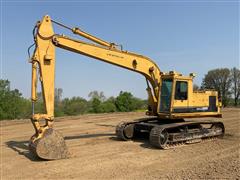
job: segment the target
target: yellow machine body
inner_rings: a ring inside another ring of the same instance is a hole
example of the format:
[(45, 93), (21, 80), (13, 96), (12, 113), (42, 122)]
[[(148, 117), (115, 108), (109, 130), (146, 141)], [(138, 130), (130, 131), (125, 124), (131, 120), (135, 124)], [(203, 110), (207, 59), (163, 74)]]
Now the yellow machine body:
[[(193, 82), (194, 74), (192, 73), (188, 76), (182, 76), (181, 74), (171, 71), (170, 72), (162, 75), (162, 84), (160, 88), (160, 94), (158, 104), (158, 116), (165, 118), (171, 119), (186, 118), (209, 117), (221, 117), (222, 115), (220, 111), (221, 106), (221, 102), (219, 100), (217, 91), (209, 90), (205, 90), (193, 91)], [(164, 88), (165, 82), (172, 83), (170, 92), (169, 96), (165, 96)], [(169, 108), (164, 108), (164, 104), (166, 107), (166, 97), (169, 102)]]
[[(216, 91), (193, 91), (193, 81), (194, 75), (184, 76), (175, 72), (164, 73), (160, 71), (160, 68), (150, 58), (134, 53), (122, 50), (114, 43), (109, 43), (83, 31), (78, 28), (71, 28), (54, 21), (47, 15), (42, 18), (42, 20), (38, 22), (35, 28), (35, 34), (34, 38), (35, 42), (35, 49), (31, 59), (32, 67), (32, 97), (33, 107), (32, 122), (36, 132), (30, 141), (34, 142), (42, 138), (45, 131), (53, 126), (54, 114), (54, 92), (55, 70), (55, 47), (61, 48), (70, 51), (99, 60), (108, 63), (136, 72), (142, 74), (146, 79), (147, 83), (148, 101), (149, 107), (146, 113), (147, 115), (159, 117), (159, 119), (169, 119), (170, 122), (173, 119), (178, 119), (200, 117), (221, 117), (221, 113), (220, 110), (221, 104), (218, 99), (218, 95)], [(64, 27), (71, 30), (73, 33), (83, 37), (93, 42), (91, 43), (80, 40), (73, 39), (67, 36), (55, 34), (53, 30), (53, 23)], [(45, 113), (41, 114), (34, 114), (34, 104), (37, 100), (37, 80), (40, 80), (42, 87), (42, 92), (45, 108)], [(41, 124), (42, 120), (44, 120), (45, 124)]]

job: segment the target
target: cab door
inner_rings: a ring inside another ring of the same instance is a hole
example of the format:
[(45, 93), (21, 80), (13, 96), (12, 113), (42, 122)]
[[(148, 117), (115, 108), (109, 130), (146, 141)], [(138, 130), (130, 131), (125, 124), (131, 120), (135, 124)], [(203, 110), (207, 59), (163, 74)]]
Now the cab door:
[(160, 105), (160, 112), (168, 112), (168, 113), (170, 112), (171, 102), (172, 92), (173, 84), (173, 80), (171, 79), (163, 79), (161, 88)]
[(185, 81), (176, 80), (175, 83), (174, 95), (173, 106), (172, 111), (176, 113), (183, 113), (188, 112), (189, 109), (188, 104), (189, 101), (187, 100), (189, 99), (188, 92), (188, 83), (189, 82)]

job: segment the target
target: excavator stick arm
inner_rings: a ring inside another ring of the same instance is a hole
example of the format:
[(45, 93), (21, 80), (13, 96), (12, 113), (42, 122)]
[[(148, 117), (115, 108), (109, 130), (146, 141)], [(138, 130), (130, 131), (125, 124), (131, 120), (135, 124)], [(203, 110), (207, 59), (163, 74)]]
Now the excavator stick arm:
[[(36, 47), (33, 54), (31, 64), (32, 62), (32, 105), (33, 103), (32, 112), (32, 116), (31, 120), (35, 130), (35, 134), (31, 137), (29, 146), (31, 151), (38, 157), (45, 159), (58, 159), (67, 157), (68, 153), (66, 145), (62, 135), (53, 129), (54, 105), (54, 91), (55, 69), (55, 47), (52, 42), (52, 38), (54, 34), (51, 20), (49, 16), (45, 16), (39, 24), (38, 22), (38, 30), (35, 39)], [(45, 114), (34, 114), (34, 104), (37, 100), (37, 83), (38, 77), (40, 81), (42, 88), (42, 95), (45, 107)]]
[(53, 119), (54, 113), (54, 91), (55, 69), (55, 47), (52, 42), (52, 37), (54, 34), (50, 17), (49, 16), (45, 16), (42, 21), (38, 25), (38, 30), (35, 38), (36, 48), (32, 57), (32, 97), (33, 105), (37, 98), (37, 81), (39, 77), (39, 79), (41, 83), (42, 89), (42, 95), (45, 107), (45, 114), (34, 114), (34, 107), (33, 110), (33, 115), (32, 119), (37, 122), (41, 119), (46, 119), (47, 124), (46, 125), (50, 127), (51, 127), (51, 120)]

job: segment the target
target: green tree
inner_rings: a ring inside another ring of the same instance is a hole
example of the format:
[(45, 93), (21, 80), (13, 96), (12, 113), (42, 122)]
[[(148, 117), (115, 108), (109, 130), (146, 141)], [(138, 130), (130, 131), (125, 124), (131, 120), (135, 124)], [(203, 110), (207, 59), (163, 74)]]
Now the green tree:
[(3, 92), (9, 92), (10, 90), (10, 81), (6, 80), (0, 79), (0, 91)]
[(27, 100), (22, 97), (21, 98), (22, 94), (21, 94), (18, 89), (10, 90), (10, 81), (6, 80), (0, 80), (0, 119), (9, 119), (24, 118), (30, 115), (30, 101)]
[(126, 112), (133, 111), (134, 109), (134, 99), (133, 95), (129, 92), (125, 92), (121, 91), (119, 95), (117, 96), (115, 104), (117, 108), (118, 111), (122, 112)]
[(219, 69), (215, 69), (208, 71), (208, 72), (205, 76), (202, 83), (202, 88), (205, 89), (212, 89), (217, 90), (219, 95), (222, 99), (223, 106), (227, 106), (230, 98), (231, 92), (230, 93), (231, 81), (230, 70), (227, 68), (223, 68)]
[(103, 92), (93, 91), (89, 93), (88, 97), (90, 97), (90, 101), (89, 102), (91, 105), (90, 112), (95, 113), (103, 113), (109, 110), (107, 110), (107, 108), (108, 104), (105, 103), (106, 99), (106, 98)]
[[(64, 114), (63, 109), (62, 99), (63, 89), (61, 88), (55, 88), (54, 95), (54, 114), (56, 117), (61, 116), (65, 115)], [(35, 113), (46, 113), (45, 109), (45, 105), (44, 104), (42, 92), (37, 92), (37, 101), (35, 103)]]
[(63, 89), (61, 88), (55, 88), (54, 99), (54, 115), (57, 116), (55, 117), (64, 116), (63, 108), (62, 99)]
[(234, 105), (237, 106), (238, 104), (238, 102), (240, 94), (240, 70), (235, 67), (231, 69), (231, 73), (232, 87), (232, 91), (234, 98)]
[(102, 113), (103, 111), (102, 107), (101, 106), (101, 102), (98, 98), (94, 97), (91, 101), (91, 108), (90, 112), (97, 113)]
[(89, 98), (90, 96), (90, 100), (93, 100), (94, 98), (98, 99), (102, 102), (106, 100), (106, 98), (103, 92), (101, 91), (102, 92), (95, 91), (93, 91), (89, 93), (88, 96)]
[(60, 103), (62, 99), (63, 89), (61, 88), (55, 88), (54, 99), (55, 100), (55, 104), (56, 104)]
[(37, 92), (37, 100), (34, 104), (34, 107), (35, 113), (45, 113), (45, 109), (43, 99), (42, 93), (41, 92)]
[(74, 115), (83, 114), (87, 112), (88, 110), (88, 104), (87, 100), (83, 99), (85, 98), (78, 97), (74, 97), (70, 99), (69, 98), (65, 98), (62, 102), (62, 110), (65, 115)]
[(146, 110), (147, 108), (148, 102), (145, 100), (139, 99), (141, 98), (134, 97), (133, 100), (133, 109), (136, 110), (144, 110), (142, 109)]
[(108, 113), (112, 112), (116, 112), (117, 110), (115, 103), (115, 98), (113, 97), (111, 97), (109, 98), (100, 105), (102, 110), (104, 110), (102, 111)]

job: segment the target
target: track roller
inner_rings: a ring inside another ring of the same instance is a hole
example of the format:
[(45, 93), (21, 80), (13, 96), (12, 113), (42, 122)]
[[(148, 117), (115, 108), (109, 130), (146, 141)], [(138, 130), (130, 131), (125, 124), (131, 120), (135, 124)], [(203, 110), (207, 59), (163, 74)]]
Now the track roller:
[(211, 128), (211, 130), (212, 128), (215, 133), (216, 135), (217, 136), (221, 138), (223, 137), (225, 132), (225, 128), (222, 122), (218, 122), (218, 123), (213, 124)]

